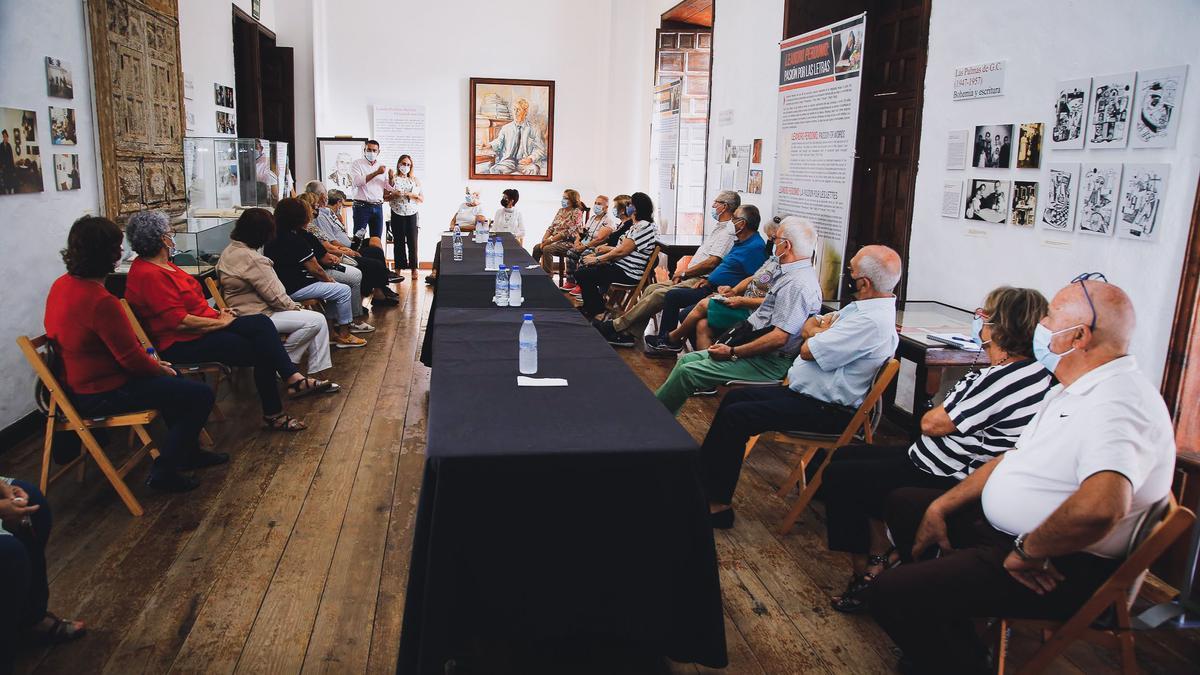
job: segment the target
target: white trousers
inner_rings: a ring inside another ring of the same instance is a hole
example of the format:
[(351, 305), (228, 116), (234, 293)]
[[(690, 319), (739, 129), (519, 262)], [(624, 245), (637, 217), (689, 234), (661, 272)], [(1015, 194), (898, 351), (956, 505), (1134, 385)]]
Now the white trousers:
[(288, 335), (284, 346), (293, 363), (300, 364), (307, 355), (307, 373), (321, 372), (331, 367), (330, 340), (328, 324), (325, 316), (321, 313), (309, 310), (291, 310), (272, 313), (270, 318), (281, 335)]

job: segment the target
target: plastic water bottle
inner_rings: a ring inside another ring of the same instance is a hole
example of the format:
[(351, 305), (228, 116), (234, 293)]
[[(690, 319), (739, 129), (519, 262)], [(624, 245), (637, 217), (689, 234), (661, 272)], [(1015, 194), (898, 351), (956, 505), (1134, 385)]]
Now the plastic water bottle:
[(488, 240), (485, 245), (484, 250), (484, 254), (485, 270), (496, 270), (497, 268), (494, 252), (494, 243), (490, 240)]
[(455, 221), (453, 226), (452, 231), (455, 236), (461, 237), (462, 231), (459, 222)]
[(464, 256), (462, 239), (460, 233), (455, 232), (452, 243), (453, 251), (453, 261), (462, 261)]
[(508, 302), (508, 306), (521, 306), (523, 298), (521, 274), (519, 265), (513, 265), (509, 267), (509, 276), (508, 289), (509, 287)]
[(504, 262), (504, 252), (503, 243), (498, 235), (497, 237), (493, 237), (494, 245), (494, 251), (495, 265), (502, 265)]
[(533, 314), (525, 313), (519, 335), (519, 373), (526, 375), (531, 375), (537, 373), (537, 333), (533, 321)]
[(509, 283), (508, 273), (504, 265), (500, 265), (496, 276), (495, 293), (494, 301), (496, 305), (503, 307), (508, 306), (509, 294)]

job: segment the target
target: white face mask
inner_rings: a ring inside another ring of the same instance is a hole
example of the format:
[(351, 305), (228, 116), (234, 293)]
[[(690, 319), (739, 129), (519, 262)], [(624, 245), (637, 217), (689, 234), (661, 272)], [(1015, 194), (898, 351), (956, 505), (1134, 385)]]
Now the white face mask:
[(365, 159), (369, 162), (374, 163), (378, 155), (377, 151), (365, 151), (363, 155)]
[(400, 165), (399, 170), (400, 175), (407, 176), (410, 172), (411, 167), (408, 165)]

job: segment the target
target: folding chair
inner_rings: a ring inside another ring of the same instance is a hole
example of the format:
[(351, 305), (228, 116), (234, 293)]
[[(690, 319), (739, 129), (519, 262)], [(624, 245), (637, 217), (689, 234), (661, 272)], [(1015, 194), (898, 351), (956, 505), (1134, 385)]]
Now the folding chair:
[[(146, 428), (160, 414), (154, 409), (85, 419), (77, 411), (46, 361), (54, 344), (44, 335), (32, 339), (26, 336), (19, 336), (16, 342), (39, 378), (45, 393), (39, 392), (38, 403), (46, 415), (45, 433), (39, 486), (43, 493), (48, 493), (48, 486), (77, 465), (82, 470), (85, 459), (90, 455), (133, 516), (140, 516), (145, 512), (124, 481), (124, 477), (147, 453), (156, 458), (160, 452)], [(91, 430), (99, 428), (109, 429), (129, 427), (142, 443), (120, 467), (115, 467)], [(61, 431), (72, 431), (78, 435), (86, 451), (50, 475), (51, 453), (54, 434)]]
[(1031, 675), (1042, 672), (1074, 641), (1082, 639), (1120, 651), (1121, 672), (1127, 675), (1137, 673), (1133, 629), (1131, 625), (1130, 608), (1136, 598), (1150, 566), (1181, 536), (1190, 530), (1196, 517), (1192, 511), (1179, 505), (1173, 496), (1169, 496), (1147, 511), (1131, 538), (1124, 562), (1071, 618), (1064, 622), (1001, 618), (994, 626), (998, 631), (995, 664), (997, 674), (1004, 675), (1009, 629), (1015, 625), (1037, 628), (1043, 631), (1044, 645), (1017, 671), (1021, 675)]
[(653, 272), (659, 261), (659, 255), (662, 250), (661, 245), (656, 245), (648, 259), (640, 279), (636, 285), (616, 283), (610, 284), (605, 295), (606, 318), (620, 316), (635, 304), (653, 276)]
[[(873, 435), (882, 417), (883, 407), (883, 394), (899, 371), (899, 361), (893, 358), (884, 363), (876, 374), (873, 385), (841, 434), (816, 434), (803, 431), (784, 431), (783, 437), (802, 447), (801, 458), (777, 492), (781, 498), (786, 497), (793, 485), (800, 485), (800, 493), (780, 525), (779, 534), (787, 534), (812, 499), (823, 481), (823, 474), (835, 452), (860, 436), (865, 443), (873, 442)], [(827, 450), (811, 481), (806, 479), (807, 467), (821, 448)], [(747, 444), (746, 455), (758, 440), (753, 436)]]
[[(206, 286), (218, 309), (224, 310), (229, 308), (229, 307), (222, 294), (218, 283), (214, 277), (206, 277), (205, 282)], [(300, 300), (301, 305), (307, 309), (324, 313), (324, 306), (321, 300), (317, 299)]]

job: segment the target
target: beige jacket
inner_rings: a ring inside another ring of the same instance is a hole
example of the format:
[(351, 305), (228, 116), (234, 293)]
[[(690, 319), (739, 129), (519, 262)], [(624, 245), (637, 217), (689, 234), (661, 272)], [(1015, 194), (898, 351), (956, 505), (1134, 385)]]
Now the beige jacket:
[(291, 299), (274, 271), (273, 261), (240, 241), (232, 241), (221, 254), (216, 267), (221, 292), (227, 304), (240, 315), (259, 314), (271, 315), (274, 311), (301, 310), (303, 306)]

